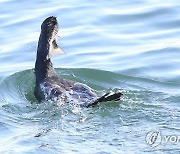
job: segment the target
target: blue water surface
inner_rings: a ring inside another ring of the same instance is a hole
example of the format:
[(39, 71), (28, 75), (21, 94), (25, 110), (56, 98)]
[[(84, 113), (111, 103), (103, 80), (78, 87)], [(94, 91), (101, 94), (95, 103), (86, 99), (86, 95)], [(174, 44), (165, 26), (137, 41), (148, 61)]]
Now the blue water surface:
[[(180, 0), (160, 0), (156, 1), (150, 0), (115, 0), (111, 1), (105, 0), (90, 1), (86, 0), (71, 0), (67, 1), (63, 0), (30, 0), (0, 0), (0, 37), (0, 153), (44, 153), (74, 153), (91, 154), (158, 153), (180, 153), (180, 140), (169, 140), (165, 142), (164, 137), (169, 135), (177, 137), (180, 136), (180, 108), (179, 104), (180, 100), (180, 15)], [(62, 106), (52, 102), (37, 103), (33, 93), (35, 83), (35, 79), (33, 70), (36, 56), (37, 44), (40, 31), (40, 26), (43, 20), (49, 16), (56, 16), (59, 22), (60, 36), (58, 43), (66, 52), (66, 55), (59, 55), (52, 59), (54, 66), (62, 77), (84, 83), (95, 89), (99, 96), (110, 89), (120, 89), (124, 94), (120, 102), (114, 102), (104, 103), (92, 108), (80, 108), (68, 105)], [(146, 137), (150, 131), (160, 132), (161, 144), (156, 140), (150, 145), (150, 138)]]

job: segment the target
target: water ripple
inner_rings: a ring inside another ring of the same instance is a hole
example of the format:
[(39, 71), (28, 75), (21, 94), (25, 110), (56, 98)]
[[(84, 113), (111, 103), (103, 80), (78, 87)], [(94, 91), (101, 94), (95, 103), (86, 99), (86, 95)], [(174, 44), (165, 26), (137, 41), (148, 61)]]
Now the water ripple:
[[(143, 0), (125, 1), (121, 0), (115, 1), (106, 1), (102, 0), (96, 1), (81, 0), (71, 1), (44, 1), (40, 0), (34, 1), (1, 0), (0, 21), (1, 19), (0, 32), (0, 62), (1, 66), (0, 73), (0, 123), (1, 153), (84, 153), (91, 151), (91, 153), (152, 153), (155, 149), (150, 149), (145, 142), (145, 137), (147, 133), (153, 129), (162, 131), (163, 134), (172, 133), (178, 135), (179, 131), (178, 127), (179, 112), (180, 66), (179, 52), (180, 48), (179, 37), (180, 9), (180, 4), (178, 0), (141, 1)], [(40, 28), (40, 24), (48, 15), (53, 15), (57, 16), (60, 27), (60, 38), (58, 42), (68, 55), (62, 56), (58, 56), (53, 59), (54, 66), (58, 68), (58, 72), (65, 78), (75, 80), (89, 85), (101, 93), (111, 88), (117, 88), (122, 90), (124, 94), (122, 100), (116, 104), (116, 102), (106, 103), (91, 109), (81, 109), (70, 106), (63, 107), (52, 103), (48, 103), (38, 104), (33, 94), (35, 81), (33, 71)], [(178, 146), (170, 144), (165, 145), (163, 144), (156, 148), (155, 152), (168, 153), (170, 148), (173, 154), (177, 151)], [(95, 149), (93, 145), (97, 145)]]

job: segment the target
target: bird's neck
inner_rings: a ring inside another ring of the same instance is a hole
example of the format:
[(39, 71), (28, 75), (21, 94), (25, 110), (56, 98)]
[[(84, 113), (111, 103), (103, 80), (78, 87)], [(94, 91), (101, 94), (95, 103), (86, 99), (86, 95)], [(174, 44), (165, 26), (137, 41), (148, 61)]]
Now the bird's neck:
[(43, 82), (47, 78), (51, 76), (53, 76), (57, 74), (53, 67), (51, 60), (48, 55), (49, 55), (50, 45), (49, 41), (48, 39), (44, 39), (45, 37), (41, 35), (40, 36), (38, 44), (37, 54), (36, 58), (35, 69), (36, 82), (39, 83)]

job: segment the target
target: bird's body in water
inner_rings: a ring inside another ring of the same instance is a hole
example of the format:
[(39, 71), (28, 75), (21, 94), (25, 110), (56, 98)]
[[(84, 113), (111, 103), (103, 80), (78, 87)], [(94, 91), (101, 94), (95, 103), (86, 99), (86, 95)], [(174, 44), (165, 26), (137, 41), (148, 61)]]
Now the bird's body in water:
[(58, 29), (58, 23), (56, 17), (51, 16), (46, 19), (45, 19), (41, 26), (41, 33), (39, 39), (37, 51), (37, 55), (36, 60), (35, 67), (36, 85), (34, 93), (35, 93), (35, 97), (40, 101), (43, 100), (47, 100), (58, 101), (62, 103), (68, 103), (70, 102), (78, 105), (87, 107), (95, 105), (99, 103), (100, 102), (109, 101), (113, 101), (119, 100), (122, 94), (120, 92), (112, 94), (108, 93), (99, 98), (97, 96), (94, 90), (86, 85), (81, 83), (69, 80), (64, 79), (60, 77), (53, 67), (51, 60), (51, 57), (57, 53), (63, 53), (63, 50), (58, 46), (56, 41), (57, 37)]

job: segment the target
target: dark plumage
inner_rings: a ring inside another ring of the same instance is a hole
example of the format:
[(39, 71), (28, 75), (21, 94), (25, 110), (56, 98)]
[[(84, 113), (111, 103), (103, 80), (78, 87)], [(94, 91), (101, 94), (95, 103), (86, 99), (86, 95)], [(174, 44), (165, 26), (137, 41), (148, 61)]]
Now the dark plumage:
[(88, 107), (96, 104), (100, 102), (106, 101), (119, 100), (122, 94), (120, 93), (116, 93), (110, 94), (108, 93), (103, 96), (99, 98), (97, 98), (95, 91), (86, 85), (74, 81), (63, 79), (59, 76), (53, 67), (52, 63), (50, 58), (55, 54), (59, 52), (60, 53), (64, 52), (63, 51), (57, 44), (56, 40), (58, 31), (58, 23), (56, 17), (51, 16), (46, 19), (45, 19), (41, 26), (41, 33), (39, 39), (37, 51), (37, 55), (36, 60), (35, 67), (36, 85), (34, 93), (35, 93), (35, 96), (39, 101), (44, 100), (56, 100), (64, 103), (71, 102), (81, 106), (85, 106)]

